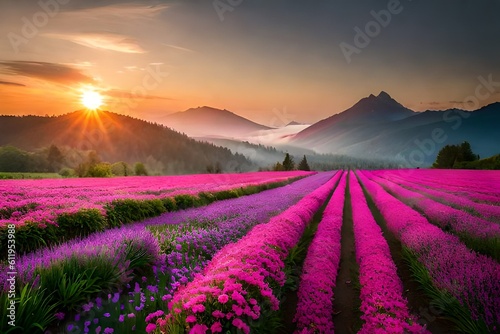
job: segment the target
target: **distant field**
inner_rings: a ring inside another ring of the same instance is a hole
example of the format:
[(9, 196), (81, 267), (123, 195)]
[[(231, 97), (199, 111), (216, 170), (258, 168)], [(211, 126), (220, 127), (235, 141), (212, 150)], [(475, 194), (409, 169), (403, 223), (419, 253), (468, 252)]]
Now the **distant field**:
[(0, 179), (40, 179), (57, 178), (61, 178), (61, 175), (60, 175), (56, 173), (32, 173), (10, 172), (0, 172)]

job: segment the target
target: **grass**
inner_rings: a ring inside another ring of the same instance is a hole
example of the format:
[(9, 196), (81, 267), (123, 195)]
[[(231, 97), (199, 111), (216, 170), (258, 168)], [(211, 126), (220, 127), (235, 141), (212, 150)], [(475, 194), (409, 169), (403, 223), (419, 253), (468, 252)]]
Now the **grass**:
[(454, 323), (457, 331), (463, 333), (485, 334), (490, 333), (486, 324), (481, 319), (477, 320), (473, 320), (470, 311), (464, 306), (454, 297), (446, 291), (441, 290), (435, 287), (427, 270), (418, 260), (417, 256), (410, 250), (404, 247), (403, 248), (403, 257), (408, 264), (412, 273), (413, 277), (419, 284), (424, 292), (431, 300), (431, 305), (442, 312), (442, 316)]
[(57, 173), (39, 173), (25, 172), (27, 173), (21, 172), (0, 172), (0, 179), (37, 179), (58, 178), (62, 178), (62, 176)]

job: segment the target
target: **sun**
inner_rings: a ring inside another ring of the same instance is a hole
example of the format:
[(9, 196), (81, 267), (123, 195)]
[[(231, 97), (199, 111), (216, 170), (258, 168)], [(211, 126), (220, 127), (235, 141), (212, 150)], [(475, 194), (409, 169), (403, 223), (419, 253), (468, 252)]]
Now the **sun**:
[(103, 104), (103, 99), (101, 95), (97, 92), (95, 91), (89, 90), (84, 92), (83, 93), (81, 99), (82, 104), (88, 109), (92, 110), (96, 110), (97, 109)]

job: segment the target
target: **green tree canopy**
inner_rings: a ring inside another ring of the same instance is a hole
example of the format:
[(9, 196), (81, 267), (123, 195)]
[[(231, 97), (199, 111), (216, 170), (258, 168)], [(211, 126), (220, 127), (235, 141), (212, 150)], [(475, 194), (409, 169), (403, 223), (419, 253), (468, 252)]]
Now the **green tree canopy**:
[(111, 168), (113, 175), (118, 176), (128, 176), (133, 175), (133, 170), (130, 165), (123, 161), (118, 161), (120, 162), (113, 163), (111, 166)]
[(140, 162), (137, 162), (134, 167), (135, 175), (140, 176), (147, 176), (148, 174), (147, 170), (144, 164)]
[(300, 162), (298, 166), (298, 170), (309, 171), (310, 171), (310, 167), (308, 163), (305, 154)]
[(437, 156), (436, 160), (433, 165), (434, 168), (453, 168), (460, 165), (463, 162), (474, 161), (478, 159), (478, 155), (473, 153), (470, 144), (466, 140), (462, 144), (458, 145), (447, 145), (442, 148), (439, 152)]
[(294, 158), (290, 156), (289, 153), (286, 153), (285, 158), (282, 164), (285, 171), (289, 171), (293, 170), (295, 165), (293, 159)]
[(54, 172), (59, 170), (63, 164), (64, 160), (64, 157), (62, 153), (59, 148), (55, 145), (51, 145), (49, 148), (47, 155), (47, 161), (49, 165), (50, 170)]

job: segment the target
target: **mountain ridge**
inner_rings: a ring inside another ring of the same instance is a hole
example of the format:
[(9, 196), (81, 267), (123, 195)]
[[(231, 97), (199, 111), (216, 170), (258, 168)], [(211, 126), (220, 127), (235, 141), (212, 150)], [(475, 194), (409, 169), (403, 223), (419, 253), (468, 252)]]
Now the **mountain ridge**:
[(204, 107), (190, 108), (182, 112), (178, 112), (162, 117), (161, 123), (171, 128), (184, 133), (192, 137), (198, 137), (207, 136), (223, 133), (225, 137), (236, 137), (248, 134), (256, 131), (267, 130), (272, 128), (257, 123), (250, 120), (225, 109), (220, 109), (208, 106), (202, 106)]
[[(368, 157), (406, 161), (411, 165), (417, 167), (430, 165), (435, 158), (439, 149), (446, 144), (455, 144), (468, 140), (476, 151), (483, 156), (495, 155), (498, 151), (492, 143), (500, 141), (500, 132), (494, 130), (500, 122), (500, 102), (496, 102), (473, 111), (468, 111), (457, 109), (450, 109), (438, 111), (429, 110), (422, 112), (417, 112), (405, 107), (395, 100), (383, 90), (378, 96), (371, 94), (367, 97), (361, 99), (351, 107), (340, 113), (335, 114), (312, 125), (290, 138), (289, 144), (313, 149), (318, 153), (341, 154), (349, 154), (355, 157)], [(433, 139), (433, 131), (443, 131), (445, 138), (442, 142), (432, 142), (432, 149), (422, 149), (422, 143)]]
[(185, 135), (159, 124), (106, 111), (100, 111), (96, 113), (81, 111), (76, 111), (64, 115), (51, 117), (39, 116), (0, 116), (0, 146), (9, 145), (15, 146), (25, 150), (31, 151), (52, 145), (65, 146), (82, 151), (96, 150), (103, 160), (111, 162), (122, 161), (130, 163), (141, 161), (147, 164), (150, 169), (160, 174), (196, 173), (205, 172), (208, 165), (220, 163), (226, 171), (248, 170), (254, 168), (247, 159), (239, 155), (233, 155), (229, 149), (216, 146), (211, 144), (199, 142)]

